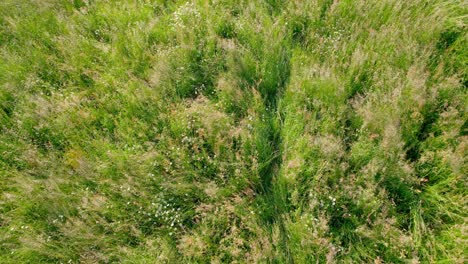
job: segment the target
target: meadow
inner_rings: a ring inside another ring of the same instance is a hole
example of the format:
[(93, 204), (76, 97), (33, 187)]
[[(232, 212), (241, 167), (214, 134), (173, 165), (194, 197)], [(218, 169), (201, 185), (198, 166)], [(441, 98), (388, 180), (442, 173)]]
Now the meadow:
[(468, 3), (463, 0), (251, 0), (0, 0), (0, 263), (465, 263), (468, 252), (467, 220), (468, 204), (468, 92)]

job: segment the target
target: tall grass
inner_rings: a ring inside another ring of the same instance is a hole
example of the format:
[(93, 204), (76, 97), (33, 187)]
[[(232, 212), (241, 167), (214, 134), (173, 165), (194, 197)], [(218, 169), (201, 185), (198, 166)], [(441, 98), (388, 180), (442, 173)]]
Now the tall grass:
[(350, 1), (315, 0), (311, 1), (167, 1), (155, 0), (133, 1), (4, 1), (0, 5), (0, 263), (407, 263), (464, 263), (466, 253), (466, 226), (467, 58), (466, 4), (462, 1)]

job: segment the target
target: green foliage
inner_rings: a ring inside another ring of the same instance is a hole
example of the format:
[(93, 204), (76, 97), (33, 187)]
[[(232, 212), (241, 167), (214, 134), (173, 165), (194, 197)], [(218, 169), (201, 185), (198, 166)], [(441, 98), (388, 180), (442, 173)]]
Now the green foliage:
[(466, 253), (467, 96), (467, 56), (466, 5), (459, 1), (363, 1), (359, 0), (267, 1), (167, 1), (163, 0), (119, 1), (4, 0), (0, 5), (0, 263), (410, 263), (463, 263)]

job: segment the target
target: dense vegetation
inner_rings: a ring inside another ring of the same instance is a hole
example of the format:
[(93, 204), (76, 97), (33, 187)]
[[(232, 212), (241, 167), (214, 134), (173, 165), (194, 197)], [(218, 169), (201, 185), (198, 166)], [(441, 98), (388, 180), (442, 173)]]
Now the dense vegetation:
[(213, 0), (179, 1), (157, 0), (110, 1), (88, 0), (0, 0), (0, 263), (399, 263), (464, 263), (467, 252), (467, 165), (468, 137), (467, 93), (468, 71), (467, 2), (462, 0), (329, 0), (285, 1)]

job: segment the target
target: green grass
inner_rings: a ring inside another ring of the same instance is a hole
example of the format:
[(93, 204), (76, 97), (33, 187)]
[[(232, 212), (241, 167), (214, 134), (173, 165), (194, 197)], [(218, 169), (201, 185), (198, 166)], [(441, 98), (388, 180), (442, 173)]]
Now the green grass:
[(3, 0), (0, 9), (0, 263), (464, 263), (467, 255), (467, 94), (468, 62), (467, 5), (464, 1), (332, 0), (294, 1), (181, 1)]

